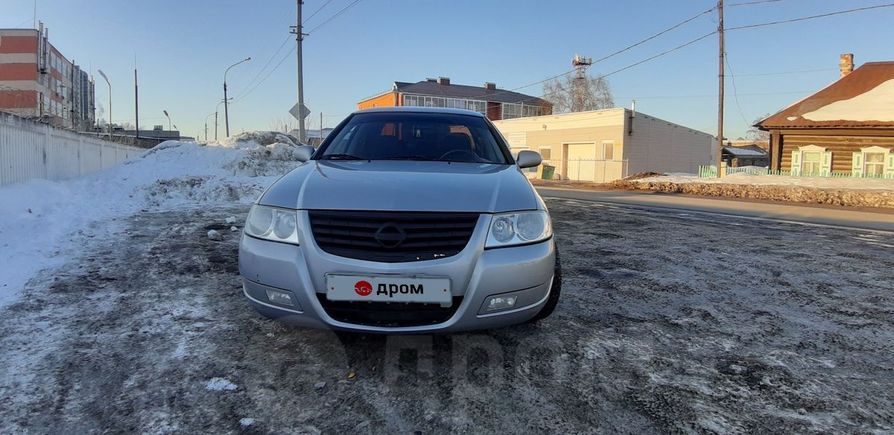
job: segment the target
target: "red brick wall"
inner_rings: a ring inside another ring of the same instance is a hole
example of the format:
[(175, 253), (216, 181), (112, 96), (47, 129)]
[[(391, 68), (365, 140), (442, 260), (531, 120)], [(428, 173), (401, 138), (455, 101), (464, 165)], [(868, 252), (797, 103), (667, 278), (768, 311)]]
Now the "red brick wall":
[(38, 45), (38, 39), (35, 32), (35, 36), (3, 36), (0, 40), (0, 53), (37, 53)]
[(9, 109), (22, 108), (33, 108), (37, 106), (37, 91), (0, 91), (0, 107)]
[(30, 80), (37, 81), (38, 73), (35, 63), (13, 63), (11, 64), (0, 64), (0, 80)]

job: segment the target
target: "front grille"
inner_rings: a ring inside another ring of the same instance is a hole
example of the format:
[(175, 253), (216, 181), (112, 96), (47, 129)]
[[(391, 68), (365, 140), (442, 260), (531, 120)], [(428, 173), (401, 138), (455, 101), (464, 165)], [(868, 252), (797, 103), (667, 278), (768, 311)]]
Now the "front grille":
[(328, 299), (325, 293), (317, 293), (318, 299), (329, 316), (338, 321), (348, 323), (360, 325), (386, 327), (403, 327), (431, 325), (446, 322), (455, 314), (463, 298), (454, 296), (450, 307), (443, 307), (438, 304), (376, 302), (356, 301), (332, 301)]
[(315, 210), (309, 212), (311, 227), (317, 245), (325, 252), (343, 257), (380, 262), (403, 262), (422, 261), (450, 257), (462, 251), (468, 243), (478, 221), (479, 213), (405, 212), (359, 211), (331, 211)]

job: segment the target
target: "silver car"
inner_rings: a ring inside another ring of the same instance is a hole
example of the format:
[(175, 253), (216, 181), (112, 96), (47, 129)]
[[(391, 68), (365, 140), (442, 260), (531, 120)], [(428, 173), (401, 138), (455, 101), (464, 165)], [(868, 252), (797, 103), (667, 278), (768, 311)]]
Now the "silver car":
[(245, 296), (261, 314), (297, 325), (355, 331), (389, 333), (449, 332), (498, 327), (543, 319), (553, 312), (560, 296), (561, 272), (551, 221), (544, 203), (520, 169), (539, 166), (540, 154), (522, 150), (515, 160), (497, 129), (480, 113), (462, 110), (422, 108), (386, 108), (354, 112), (333, 131), (316, 151), (308, 147), (300, 150), (304, 163), (274, 183), (251, 208), (240, 245), (239, 264)]

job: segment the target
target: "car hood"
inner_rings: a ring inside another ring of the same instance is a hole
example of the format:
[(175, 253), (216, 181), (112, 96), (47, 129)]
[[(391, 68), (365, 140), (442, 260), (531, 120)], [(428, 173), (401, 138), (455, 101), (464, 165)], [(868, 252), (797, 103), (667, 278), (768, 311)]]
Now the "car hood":
[(495, 212), (545, 208), (541, 199), (522, 173), (513, 165), (409, 161), (328, 161), (310, 160), (281, 178), (262, 195), (259, 204), (299, 209), (421, 211)]

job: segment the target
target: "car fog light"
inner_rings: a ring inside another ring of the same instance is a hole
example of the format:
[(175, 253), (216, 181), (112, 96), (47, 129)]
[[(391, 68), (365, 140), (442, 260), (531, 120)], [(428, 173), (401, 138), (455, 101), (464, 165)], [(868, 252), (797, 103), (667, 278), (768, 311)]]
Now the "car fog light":
[(293, 301), (293, 297), (291, 293), (269, 289), (266, 289), (266, 294), (269, 301), (276, 304), (288, 306), (297, 306)]
[(505, 310), (510, 309), (514, 307), (517, 300), (517, 296), (493, 296), (488, 299), (486, 306), (486, 311), (491, 312)]

